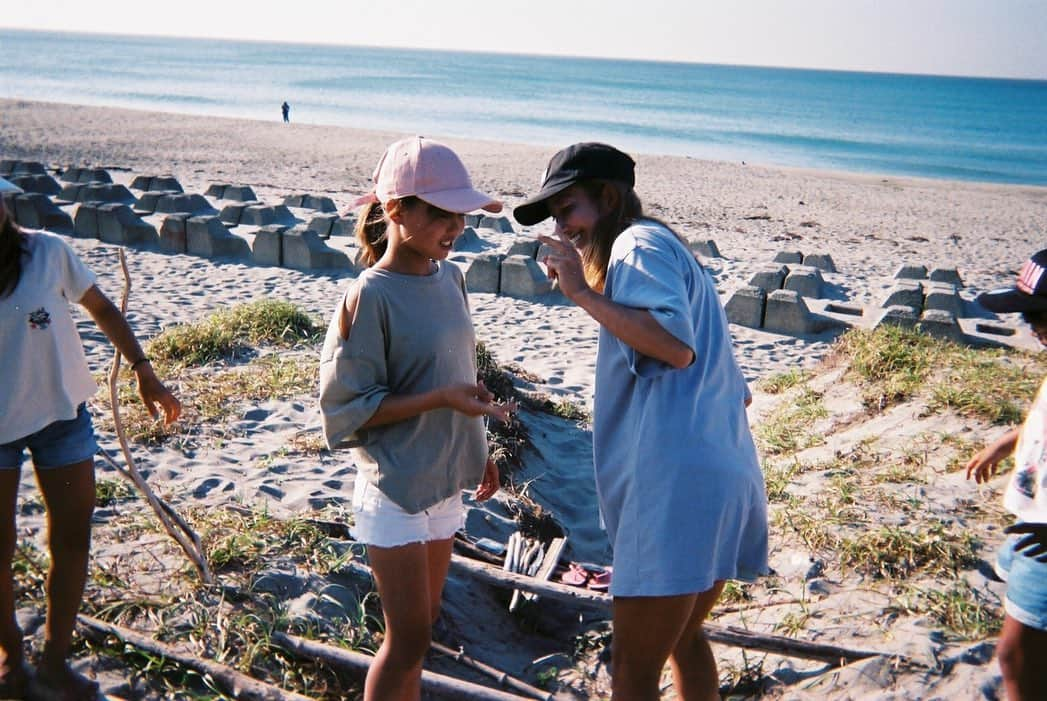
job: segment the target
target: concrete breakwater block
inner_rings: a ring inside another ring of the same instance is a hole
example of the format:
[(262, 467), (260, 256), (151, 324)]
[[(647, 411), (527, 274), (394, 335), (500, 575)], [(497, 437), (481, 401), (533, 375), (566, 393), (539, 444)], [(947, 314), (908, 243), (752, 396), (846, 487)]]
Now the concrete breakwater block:
[(897, 270), (894, 275), (894, 279), (903, 279), (922, 280), (927, 278), (927, 268), (922, 265), (918, 265), (902, 264)]
[(783, 289), (796, 291), (800, 295), (805, 297), (820, 298), (824, 287), (824, 279), (819, 269), (807, 266), (793, 266), (782, 285)]
[(100, 205), (96, 203), (85, 203), (78, 206), (75, 213), (73, 230), (76, 237), (83, 238), (98, 238), (99, 229), (98, 224), (98, 215), (97, 210)]
[(283, 223), (291, 226), (296, 220), (285, 205), (277, 205), (253, 204), (244, 208), (240, 221), (240, 225), (257, 226), (264, 226), (279, 223)]
[(110, 173), (102, 168), (76, 168), (67, 168), (59, 177), (60, 181), (67, 182), (90, 183), (113, 183)]
[(524, 255), (536, 260), (540, 246), (540, 242), (536, 239), (521, 239), (514, 242), (510, 247), (506, 256)]
[(789, 273), (789, 268), (783, 265), (765, 267), (759, 270), (753, 275), (748, 284), (754, 287), (758, 287), (768, 292), (780, 289)]
[(252, 244), (252, 256), (255, 263), (273, 266), (283, 266), (283, 238), (288, 227), (276, 224), (261, 227), (255, 234)]
[(241, 259), (250, 259), (250, 248), (246, 240), (230, 233), (218, 217), (213, 215), (191, 216), (187, 221), (187, 252), (191, 254), (206, 257), (227, 257)]
[(148, 191), (142, 193), (137, 199), (133, 206), (134, 211), (140, 215), (144, 214), (146, 215), (155, 213), (160, 199), (169, 195), (176, 195), (181, 193), (173, 191)]
[(198, 216), (216, 214), (215, 210), (203, 195), (186, 193), (163, 195), (156, 200), (154, 212), (158, 214), (167, 213), (187, 213)]
[(506, 256), (502, 254), (487, 253), (475, 256), (470, 263), (465, 273), (466, 288), (470, 292), (498, 294), (501, 286), (501, 273), (502, 263)]
[(688, 244), (691, 250), (698, 255), (704, 258), (723, 258), (714, 240), (706, 240), (704, 241), (689, 241)]
[(244, 210), (249, 206), (262, 203), (249, 202), (251, 203), (236, 202), (224, 205), (219, 213), (219, 217), (222, 222), (228, 226), (238, 226), (241, 222)]
[(744, 286), (737, 290), (725, 306), (725, 311), (729, 322), (752, 328), (759, 328), (763, 327), (767, 294), (766, 290), (757, 286)]
[(157, 192), (180, 193), (184, 192), (183, 188), (177, 179), (171, 175), (149, 176), (151, 175), (137, 175), (132, 181), (129, 189), (147, 192)]
[(931, 283), (930, 285), (924, 284), (924, 294), (923, 309), (945, 311), (956, 317), (963, 317), (964, 304), (963, 300), (958, 293), (955, 285), (944, 283)]
[(888, 308), (896, 306), (905, 306), (913, 309), (918, 314), (923, 310), (923, 290), (920, 284), (916, 282), (903, 281), (896, 284), (889, 289), (880, 306), (884, 308)]
[(298, 270), (337, 269), (352, 269), (353, 265), (346, 254), (326, 245), (314, 231), (308, 230), (291, 229), (284, 232), (282, 236), (282, 254), (283, 266)]
[(325, 239), (334, 236), (352, 237), (355, 233), (356, 218), (352, 217), (341, 217), (335, 213), (323, 213), (312, 217), (309, 222), (306, 228), (315, 231), (321, 238)]
[(188, 252), (187, 231), (187, 222), (191, 215), (184, 213), (174, 213), (165, 217), (161, 225), (159, 234), (161, 250), (170, 253), (184, 254)]
[(808, 254), (803, 257), (803, 265), (812, 267), (828, 273), (834, 273), (838, 272), (831, 254), (824, 253), (822, 254)]
[(514, 233), (514, 228), (509, 218), (504, 216), (496, 216), (480, 215), (474, 228), (481, 229), (489, 229), (503, 233)]
[(316, 196), (306, 193), (289, 195), (284, 198), (283, 203), (286, 207), (291, 207), (311, 209), (326, 213), (337, 211), (337, 207), (330, 197), (322, 196)]
[(948, 311), (937, 309), (928, 309), (923, 312), (917, 324), (919, 330), (929, 335), (953, 341), (958, 343), (964, 341), (964, 334), (958, 323), (955, 315)]
[(547, 275), (533, 258), (526, 255), (512, 255), (505, 258), (501, 265), (501, 277), (499, 290), (501, 294), (513, 297), (530, 298), (541, 296), (552, 291), (552, 284)]
[(886, 308), (880, 318), (875, 325), (877, 328), (884, 325), (893, 325), (900, 326), (904, 328), (914, 328), (919, 320), (919, 313), (914, 307), (903, 305), (894, 305)]
[(956, 268), (936, 268), (931, 270), (928, 276), (929, 280), (936, 282), (942, 282), (954, 285), (959, 288), (965, 286)]
[(248, 202), (257, 201), (257, 198), (251, 187), (244, 185), (226, 185), (222, 193), (219, 197), (222, 199), (243, 202)]
[[(118, 184), (98, 182), (91, 182), (84, 184), (77, 184), (71, 187), (63, 187), (58, 199), (73, 202), (89, 202), (116, 203), (128, 205), (134, 204), (136, 200), (133, 194), (125, 186)], [(74, 199), (69, 199), (71, 194)]]
[(764, 314), (763, 328), (769, 331), (793, 335), (812, 333), (825, 329), (826, 324), (812, 314), (803, 299), (797, 292), (790, 290), (776, 290), (768, 294)]
[(465, 227), (462, 233), (456, 238), (452, 247), (453, 251), (462, 251), (477, 252), (481, 250), (483, 243), (473, 227)]
[(127, 204), (115, 203), (107, 203), (101, 205), (97, 208), (98, 238), (108, 243), (123, 245), (138, 245), (153, 246), (159, 244), (159, 239), (156, 229), (136, 215)]
[(803, 256), (802, 252), (796, 251), (781, 251), (775, 255), (773, 262), (787, 264), (802, 264), (804, 256)]
[(74, 229), (73, 221), (69, 215), (52, 202), (46, 195), (39, 193), (21, 193), (5, 199), (5, 207), (12, 212), (14, 220), (22, 227), (29, 229), (44, 229), (52, 231), (70, 231)]
[(43, 163), (35, 161), (26, 161), (14, 159), (5, 159), (0, 161), (0, 176), (9, 179), (9, 176), (46, 175), (47, 171)]
[(52, 196), (58, 195), (61, 191), (61, 187), (55, 179), (49, 175), (35, 174), (37, 175), (20, 175), (7, 177), (6, 179), (13, 184), (19, 187), (26, 193), (37, 193)]

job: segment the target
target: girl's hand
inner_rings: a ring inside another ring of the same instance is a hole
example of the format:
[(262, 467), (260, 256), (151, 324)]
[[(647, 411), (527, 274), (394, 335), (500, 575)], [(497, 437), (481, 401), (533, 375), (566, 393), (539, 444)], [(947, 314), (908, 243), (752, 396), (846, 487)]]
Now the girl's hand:
[(474, 497), (476, 501), (481, 502), (487, 500), (497, 492), (499, 488), (499, 471), (494, 461), (489, 457), (486, 462), (484, 474), (482, 479), (476, 490)]
[(163, 409), (165, 425), (169, 425), (179, 418), (181, 411), (181, 405), (179, 401), (162, 383), (156, 376), (150, 363), (146, 361), (138, 365), (135, 370), (139, 394), (144, 405), (154, 419), (159, 417), (160, 409)]
[(478, 381), (475, 385), (471, 384), (451, 385), (442, 390), (443, 399), (446, 406), (469, 416), (476, 416), (489, 415), (501, 421), (507, 421), (513, 407), (511, 403), (506, 405), (495, 403), (493, 394), (487, 389), (482, 381)]
[(1013, 452), (1017, 438), (1018, 432), (1015, 428), (996, 441), (985, 447), (969, 460), (966, 466), (966, 476), (968, 480), (973, 477), (977, 483), (985, 483), (996, 474), (998, 465)]
[(1015, 543), (1014, 550), (1025, 556), (1030, 557), (1041, 563), (1047, 563), (1047, 523), (1020, 523), (1005, 527), (1004, 532), (1010, 534), (1020, 533), (1029, 534)]
[(547, 274), (550, 279), (557, 280), (561, 291), (570, 299), (591, 289), (586, 281), (580, 254), (574, 245), (562, 234), (558, 232), (555, 238), (542, 235), (538, 237), (539, 241), (549, 247), (549, 251), (542, 260), (548, 268)]

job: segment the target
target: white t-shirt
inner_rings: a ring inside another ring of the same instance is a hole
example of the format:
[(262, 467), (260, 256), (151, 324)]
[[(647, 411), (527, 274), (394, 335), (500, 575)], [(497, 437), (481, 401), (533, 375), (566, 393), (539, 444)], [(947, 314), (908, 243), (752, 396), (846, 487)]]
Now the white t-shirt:
[(59, 236), (43, 232), (31, 232), (26, 235), (28, 254), (24, 258), (20, 282), (9, 296), (0, 298), (0, 355), (4, 366), (0, 376), (0, 443), (7, 443), (31, 434), (56, 421), (75, 419), (77, 407), (95, 393), (97, 386), (89, 370), (78, 331), (70, 312), (70, 303), (79, 301), (95, 281), (95, 276)]
[(1004, 506), (1024, 521), (1047, 524), (1047, 379), (1045, 379), (1038, 392), (1020, 433), (1015, 454), (1015, 469), (1004, 496)]

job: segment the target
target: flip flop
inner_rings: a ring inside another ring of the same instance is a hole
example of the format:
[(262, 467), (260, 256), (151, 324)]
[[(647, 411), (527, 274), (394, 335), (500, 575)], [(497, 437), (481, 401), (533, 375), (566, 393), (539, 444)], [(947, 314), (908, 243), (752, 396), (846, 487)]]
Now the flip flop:
[(593, 573), (589, 580), (587, 586), (590, 590), (603, 592), (608, 590), (612, 579), (612, 569), (609, 567), (599, 572)]
[(559, 581), (564, 584), (580, 587), (585, 587), (590, 577), (590, 572), (584, 568), (574, 563), (569, 563), (568, 568), (565, 572), (560, 575)]

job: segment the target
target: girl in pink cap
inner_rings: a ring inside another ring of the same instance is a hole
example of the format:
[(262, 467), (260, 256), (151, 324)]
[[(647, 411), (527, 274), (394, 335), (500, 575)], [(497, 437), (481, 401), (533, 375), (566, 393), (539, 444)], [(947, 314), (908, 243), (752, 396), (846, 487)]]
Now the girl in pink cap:
[(364, 700), (419, 699), (423, 658), (430, 645), (431, 628), (438, 615), (455, 532), (465, 524), (460, 490), (477, 485), (476, 500), (486, 500), (498, 490), (498, 470), (488, 455), (484, 415), (506, 420), (509, 408), (493, 402), (494, 397), (477, 378), (475, 340), (462, 272), (445, 261), (464, 226), (464, 213), (479, 209), (500, 212), (501, 204), (474, 189), (465, 167), (450, 148), (431, 140), (413, 136), (390, 145), (374, 173), (375, 190), (364, 199), (357, 232), (367, 267), (350, 286), (334, 311), (320, 359), (320, 402), (323, 430), (328, 446), (351, 446), (358, 470), (353, 499), (354, 536), (366, 545), (381, 599), (386, 626), (385, 637), (366, 678)]

